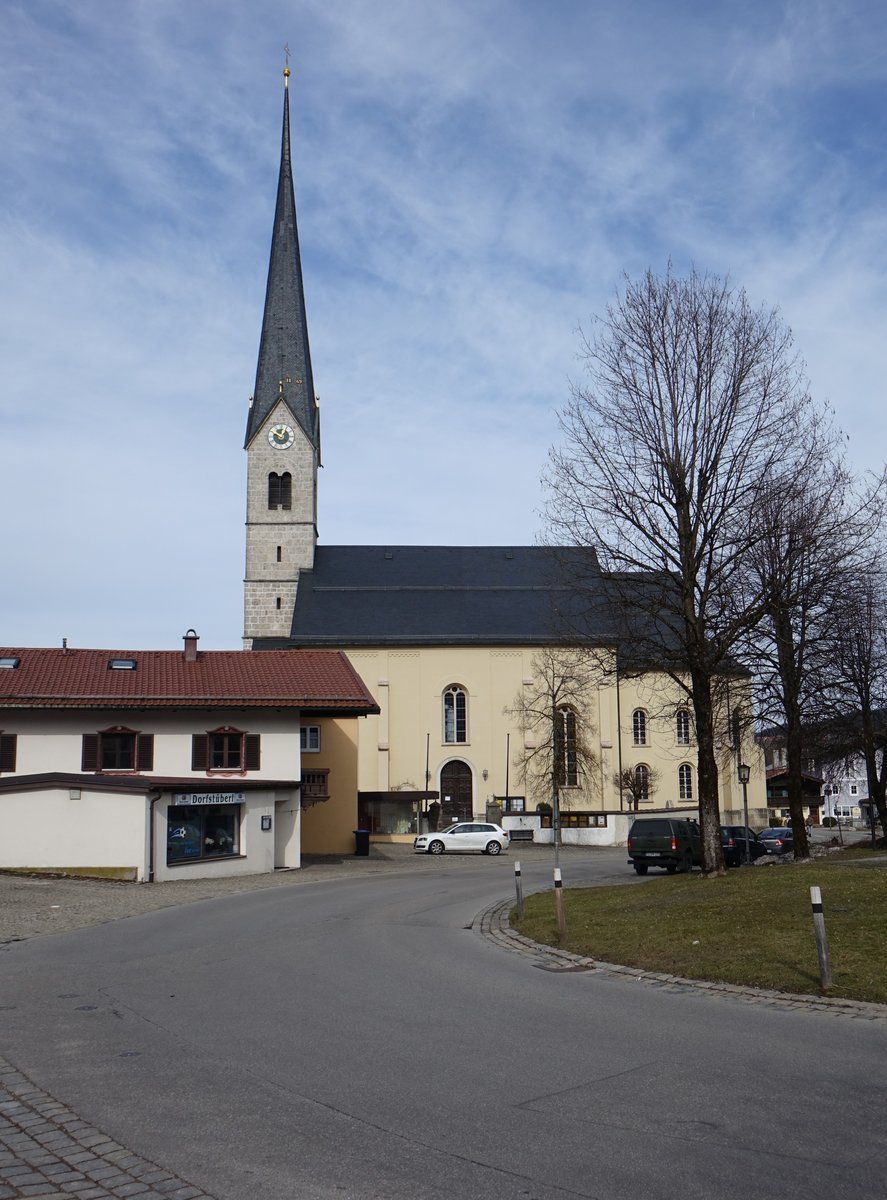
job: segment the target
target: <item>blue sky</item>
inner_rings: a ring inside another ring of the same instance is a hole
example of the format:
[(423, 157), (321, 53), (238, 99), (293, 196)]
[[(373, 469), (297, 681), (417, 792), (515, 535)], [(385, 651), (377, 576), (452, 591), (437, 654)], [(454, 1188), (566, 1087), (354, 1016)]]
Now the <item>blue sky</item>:
[(793, 331), (816, 398), (833, 404), (857, 469), (879, 469), (885, 459), (887, 268), (887, 8), (860, 0), (734, 3), (646, 0), (387, 0), (5, 0), (0, 18), (0, 415), (3, 437), (0, 501), (5, 519), (2, 641), (6, 644), (173, 648), (192, 625), (206, 648), (239, 646), (242, 626), (246, 401), (253, 387), (278, 166), (284, 44), (291, 46), (293, 155), (315, 384), (321, 398), (324, 461), (319, 520), (322, 543), (532, 544), (540, 528), (540, 476), (571, 381), (581, 379), (578, 331), (605, 308), (625, 274), (690, 266), (728, 276), (758, 304), (777, 305)]

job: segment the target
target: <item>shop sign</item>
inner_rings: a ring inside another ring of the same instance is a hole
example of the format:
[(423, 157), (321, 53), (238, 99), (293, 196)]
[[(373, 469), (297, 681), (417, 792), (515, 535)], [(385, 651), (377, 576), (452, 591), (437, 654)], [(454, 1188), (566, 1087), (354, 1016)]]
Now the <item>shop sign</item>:
[(214, 805), (246, 803), (246, 795), (242, 792), (223, 792), (219, 793), (175, 793), (174, 798), (176, 806)]

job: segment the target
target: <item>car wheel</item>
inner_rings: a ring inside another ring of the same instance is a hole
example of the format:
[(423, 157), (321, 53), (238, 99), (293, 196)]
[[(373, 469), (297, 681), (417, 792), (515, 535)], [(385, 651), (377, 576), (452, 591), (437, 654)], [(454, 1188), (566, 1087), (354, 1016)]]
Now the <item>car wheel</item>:
[(494, 840), (489, 842), (485, 848), (485, 853), (492, 855), (496, 855), (500, 854), (502, 848), (499, 842)]
[(445, 849), (444, 844), (439, 840), (433, 840), (428, 847), (428, 853), (435, 855), (439, 855), (443, 853)]
[(666, 865), (666, 870), (669, 875), (676, 873), (677, 869), (677, 864), (671, 863)]
[(648, 871), (648, 865), (643, 863), (635, 863), (634, 868), (635, 872), (639, 875), (646, 875)]
[(693, 868), (693, 860), (692, 853), (688, 851), (685, 856), (682, 863), (681, 868), (682, 873), (691, 873)]

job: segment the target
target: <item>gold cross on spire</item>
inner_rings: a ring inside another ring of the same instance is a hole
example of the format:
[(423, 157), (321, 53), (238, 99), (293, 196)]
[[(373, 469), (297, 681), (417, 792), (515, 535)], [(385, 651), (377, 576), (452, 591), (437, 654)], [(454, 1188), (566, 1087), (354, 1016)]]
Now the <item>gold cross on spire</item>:
[(284, 47), (285, 59), (285, 67), (283, 71), (285, 82), (285, 87), (288, 87), (288, 80), (290, 76), (289, 60), (291, 52), (287, 42)]

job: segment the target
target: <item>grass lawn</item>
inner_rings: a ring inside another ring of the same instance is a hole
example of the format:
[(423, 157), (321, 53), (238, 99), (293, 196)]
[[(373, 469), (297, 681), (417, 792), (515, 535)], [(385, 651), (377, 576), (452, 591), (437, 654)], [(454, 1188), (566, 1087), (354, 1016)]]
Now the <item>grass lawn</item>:
[[(569, 950), (591, 958), (694, 978), (800, 993), (819, 994), (819, 968), (810, 901), (810, 886), (821, 887), (829, 947), (833, 985), (828, 995), (887, 1004), (887, 870), (840, 864), (840, 854), (823, 861), (731, 870), (724, 877), (708, 879), (699, 874), (656, 877), (634, 886), (563, 890)], [(558, 939), (552, 890), (526, 898), (524, 922), (511, 913), (512, 925), (532, 940), (556, 946)]]

